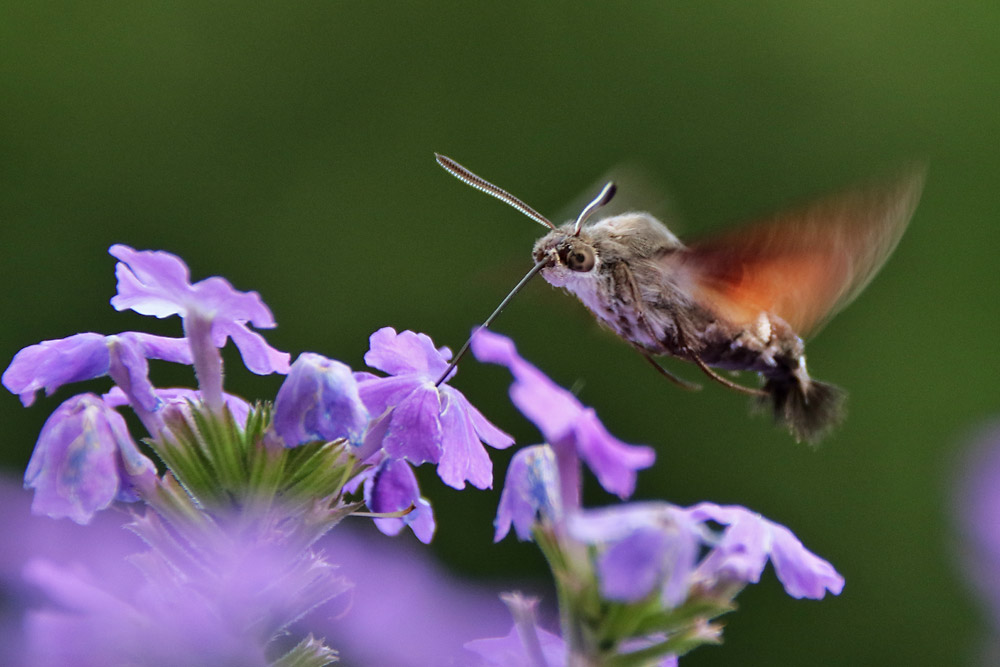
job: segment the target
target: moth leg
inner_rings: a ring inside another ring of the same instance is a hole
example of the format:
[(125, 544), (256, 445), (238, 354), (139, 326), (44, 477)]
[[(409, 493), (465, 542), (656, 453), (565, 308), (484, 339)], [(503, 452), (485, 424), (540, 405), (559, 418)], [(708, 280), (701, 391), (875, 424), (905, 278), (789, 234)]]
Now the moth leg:
[(719, 375), (706, 364), (697, 353), (690, 349), (686, 350), (696, 365), (711, 379), (733, 390), (752, 396), (760, 397), (767, 396), (769, 393), (762, 389), (752, 388), (735, 383)]
[(660, 365), (651, 355), (644, 351), (640, 350), (640, 354), (662, 375), (677, 386), (688, 391), (698, 391), (702, 389), (701, 385), (687, 381), (675, 375)]

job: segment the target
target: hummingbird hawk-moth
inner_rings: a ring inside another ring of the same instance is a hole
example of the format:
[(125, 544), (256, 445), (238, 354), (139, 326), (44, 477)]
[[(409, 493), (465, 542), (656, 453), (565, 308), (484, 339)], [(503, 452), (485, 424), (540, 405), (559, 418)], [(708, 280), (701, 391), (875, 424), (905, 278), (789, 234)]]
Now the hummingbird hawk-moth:
[[(698, 389), (660, 366), (653, 357), (667, 355), (692, 362), (712, 379), (770, 405), (776, 420), (786, 426), (796, 439), (815, 442), (841, 419), (845, 392), (808, 376), (803, 339), (849, 303), (868, 284), (897, 244), (915, 208), (922, 189), (924, 169), (913, 167), (884, 182), (855, 188), (766, 219), (685, 244), (650, 214), (635, 211), (587, 223), (592, 214), (612, 199), (616, 187), (610, 182), (574, 221), (557, 226), (517, 198), (442, 155), (436, 155), (439, 164), (462, 181), (505, 202), (551, 230), (533, 245), (534, 267), (483, 324), (487, 327), (520, 288), (538, 272), (551, 284), (575, 295), (603, 324), (634, 347), (664, 375), (685, 388)], [(713, 369), (757, 372), (762, 380), (761, 388), (746, 388), (716, 373)]]

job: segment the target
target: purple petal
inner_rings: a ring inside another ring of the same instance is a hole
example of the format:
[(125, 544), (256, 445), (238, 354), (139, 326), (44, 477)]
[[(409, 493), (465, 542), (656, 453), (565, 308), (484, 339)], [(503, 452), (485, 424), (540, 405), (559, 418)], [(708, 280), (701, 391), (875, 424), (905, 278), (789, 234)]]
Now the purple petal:
[(204, 279), (193, 285), (192, 289), (199, 307), (213, 313), (220, 319), (239, 322), (249, 322), (257, 328), (274, 328), (276, 323), (270, 310), (256, 291), (243, 292), (236, 290), (225, 278), (215, 276)]
[(756, 583), (769, 557), (787, 593), (793, 597), (821, 599), (827, 590), (838, 595), (843, 589), (844, 581), (831, 564), (807, 550), (786, 527), (768, 520), (749, 510), (738, 506), (719, 506), (712, 503), (702, 503), (689, 509), (691, 516), (697, 520), (709, 519), (728, 526), (722, 537), (698, 568), (698, 576), (710, 580), (721, 578)]
[(429, 503), (421, 497), (416, 479), (410, 466), (404, 461), (387, 459), (378, 466), (373, 475), (365, 482), (365, 498), (367, 506), (374, 512), (387, 513), (402, 511), (412, 506), (414, 510), (399, 518), (375, 518), (376, 526), (386, 535), (396, 535), (406, 526), (410, 526), (417, 538), (425, 544), (431, 541), (435, 528), (432, 510)]
[(359, 395), (357, 383), (349, 367), (342, 363), (313, 353), (305, 353), (299, 356), (278, 392), (274, 406), (273, 421), (275, 430), (289, 448), (317, 440), (331, 441), (346, 437), (355, 447), (361, 444), (368, 421), (368, 413)]
[(176, 314), (184, 316), (192, 310), (197, 310), (214, 320), (237, 322), (250, 322), (261, 329), (275, 326), (272, 314), (256, 292), (240, 292), (222, 277), (210, 277), (191, 286), (188, 267), (178, 256), (162, 251), (137, 251), (125, 245), (117, 244), (108, 249), (110, 254), (120, 260), (116, 267), (118, 282), (118, 294), (110, 301), (117, 310), (131, 309), (141, 314), (161, 318)]
[(612, 436), (598, 419), (593, 409), (586, 409), (579, 417), (574, 427), (578, 451), (580, 456), (594, 473), (605, 490), (624, 499), (633, 493), (636, 481), (636, 471), (650, 467), (656, 458), (652, 448), (629, 445)]
[(760, 515), (741, 507), (735, 506), (720, 507), (712, 503), (701, 503), (691, 509), (692, 516), (700, 520), (709, 519), (728, 526), (715, 546), (698, 567), (698, 577), (713, 582), (721, 580), (748, 583), (757, 583), (767, 562), (771, 547), (772, 536), (769, 524)]
[(187, 308), (186, 302), (190, 295), (189, 271), (185, 263), (175, 255), (161, 251), (137, 251), (130, 247), (117, 243), (108, 250), (110, 254), (121, 261), (115, 266), (118, 280), (117, 295), (111, 299), (112, 306), (119, 310), (131, 309), (140, 314), (162, 318), (176, 314), (182, 314)]
[(141, 340), (126, 333), (118, 336), (108, 336), (106, 340), (110, 355), (110, 362), (108, 373), (129, 399), (130, 404), (139, 410), (149, 414), (159, 407), (159, 399), (148, 376), (148, 363), (145, 356), (145, 350)]
[(643, 598), (653, 591), (664, 578), (664, 567), (668, 564), (665, 558), (668, 548), (668, 538), (664, 532), (652, 527), (637, 530), (625, 538), (611, 545), (598, 559), (597, 568), (602, 596), (615, 601), (633, 602)]
[(509, 447), (514, 444), (514, 439), (508, 434), (498, 428), (490, 422), (465, 398), (463, 394), (456, 392), (464, 404), (464, 408), (466, 412), (471, 418), (476, 432), (481, 440), (490, 446), (496, 449), (504, 449)]
[(25, 474), (25, 486), (35, 489), (32, 511), (55, 518), (67, 517), (80, 524), (88, 523), (96, 511), (106, 508), (115, 499), (129, 500), (134, 498), (128, 477), (132, 475), (152, 475), (155, 467), (138, 449), (129, 436), (124, 419), (94, 394), (81, 394), (66, 401), (55, 410), (43, 427)]
[[(661, 588), (664, 602), (672, 608), (687, 599), (688, 591), (701, 543), (708, 534), (686, 511), (665, 503), (645, 502), (614, 506), (606, 509), (585, 511), (571, 515), (568, 522), (569, 533), (576, 539), (592, 545), (605, 545), (607, 548), (598, 563), (602, 588), (624, 600), (637, 600), (653, 590), (652, 581)], [(662, 540), (651, 537), (654, 533), (661, 536)]]
[(190, 346), (186, 338), (178, 338), (159, 336), (141, 332), (126, 332), (118, 336), (131, 338), (140, 344), (146, 359), (155, 359), (188, 365), (193, 364)]
[(592, 409), (586, 408), (570, 393), (553, 382), (538, 369), (517, 354), (516, 348), (509, 338), (481, 329), (473, 335), (471, 348), (475, 357), (481, 361), (505, 365), (516, 378), (509, 393), (515, 406), (539, 428), (548, 443), (570, 443), (595, 474), (605, 489), (623, 498), (628, 497), (634, 490), (637, 470), (649, 467), (655, 459), (655, 453), (648, 447), (631, 446), (613, 437), (603, 426)]
[(494, 541), (498, 542), (506, 536), (512, 524), (519, 539), (524, 542), (532, 539), (532, 530), (537, 515), (552, 521), (559, 521), (562, 514), (557, 477), (555, 455), (549, 446), (539, 445), (521, 449), (513, 457), (508, 468), (497, 512)]
[(440, 459), (442, 451), (442, 428), (439, 415), (441, 411), (440, 397), (436, 388), (429, 382), (415, 388), (411, 393), (404, 397), (392, 412), (388, 430), (381, 444), (392, 458), (405, 459), (416, 465), (425, 462), (437, 463)]
[(258, 375), (265, 375), (273, 373), (285, 374), (289, 370), (290, 354), (271, 347), (261, 335), (247, 328), (243, 324), (221, 321), (216, 321), (213, 325), (213, 330), (222, 329), (227, 333), (239, 350), (244, 363), (249, 370)]
[(481, 443), (471, 416), (468, 411), (471, 406), (462, 394), (452, 387), (444, 386), (442, 390), (443, 408), (440, 416), (442, 440), (442, 453), (437, 469), (439, 475), (445, 483), (457, 489), (464, 489), (466, 480), (478, 488), (484, 489), (492, 487), (492, 463), (485, 449)]
[(374, 416), (382, 415), (388, 410), (398, 404), (405, 397), (422, 385), (426, 382), (412, 375), (407, 375), (396, 377), (380, 377), (367, 374), (355, 373), (355, 377), (358, 381), (360, 395), (370, 414)]
[(790, 596), (800, 598), (823, 599), (827, 590), (838, 596), (843, 590), (844, 580), (830, 563), (820, 558), (805, 548), (802, 544), (786, 527), (772, 523), (773, 537), (773, 546), (771, 554), (771, 560), (777, 576)]
[(64, 384), (96, 378), (107, 374), (110, 362), (110, 358), (105, 336), (95, 333), (81, 333), (62, 339), (46, 341), (24, 348), (16, 354), (2, 377), (2, 384), (11, 392), (20, 396), (23, 406), (30, 406), (34, 401), (36, 392), (44, 388), (48, 396)]
[(437, 349), (428, 335), (407, 330), (397, 334), (394, 328), (385, 327), (373, 333), (370, 337), (370, 349), (364, 357), (367, 365), (392, 375), (400, 375), (408, 373), (415, 373), (436, 382), (438, 378), (446, 370), (451, 354), (446, 348)]

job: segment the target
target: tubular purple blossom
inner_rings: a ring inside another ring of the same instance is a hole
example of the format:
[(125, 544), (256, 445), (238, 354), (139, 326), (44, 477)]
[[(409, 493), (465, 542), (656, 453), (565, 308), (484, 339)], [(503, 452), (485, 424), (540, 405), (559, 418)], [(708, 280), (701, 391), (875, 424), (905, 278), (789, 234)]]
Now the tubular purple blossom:
[(513, 457), (508, 468), (496, 516), (494, 541), (498, 542), (505, 537), (513, 524), (517, 537), (522, 541), (530, 540), (536, 517), (541, 517), (550, 521), (562, 521), (562, 511), (555, 457), (551, 447), (544, 445), (521, 448)]
[(492, 486), (492, 464), (481, 443), (500, 449), (514, 444), (512, 438), (492, 425), (459, 391), (447, 385), (436, 386), (436, 382), (447, 367), (451, 352), (446, 348), (436, 349), (428, 336), (410, 331), (399, 332), (387, 327), (374, 332), (370, 338), (371, 348), (365, 356), (366, 363), (391, 375), (384, 378), (367, 373), (356, 373), (361, 397), (371, 415), (377, 416), (364, 447), (362, 458), (372, 457), (381, 447), (390, 458), (403, 459), (415, 465), (426, 462), (437, 464), (438, 474), (445, 483), (461, 490), (467, 481), (480, 489)]
[(155, 465), (141, 453), (129, 435), (124, 419), (94, 394), (81, 394), (66, 401), (50, 416), (43, 427), (25, 474), (25, 486), (35, 490), (32, 512), (56, 518), (67, 517), (80, 524), (87, 524), (96, 512), (109, 506), (113, 500), (133, 501), (137, 499), (132, 486), (137, 483), (151, 483), (155, 478)]
[(421, 497), (416, 478), (409, 464), (401, 460), (386, 458), (376, 468), (373, 474), (365, 480), (364, 493), (366, 504), (373, 512), (382, 513), (400, 512), (412, 507), (412, 511), (402, 517), (396, 518), (375, 518), (375, 524), (386, 535), (397, 535), (404, 527), (409, 526), (420, 541), (427, 544), (431, 541), (435, 530), (435, 523), (432, 510), (428, 501)]
[(746, 583), (756, 583), (768, 559), (775, 568), (775, 572), (788, 594), (795, 598), (822, 599), (827, 591), (837, 595), (843, 590), (844, 580), (829, 563), (811, 552), (785, 527), (762, 517), (758, 514), (740, 506), (720, 506), (713, 503), (701, 503), (688, 509), (689, 516), (698, 521), (711, 520), (728, 526), (710, 554), (703, 560), (695, 574), (695, 578), (710, 584), (728, 579)]
[(357, 382), (348, 366), (314, 353), (303, 353), (295, 360), (275, 399), (273, 418), (274, 429), (289, 448), (312, 441), (321, 440), (330, 441), (345, 437), (355, 446), (360, 446), (370, 417), (360, 397)]
[(184, 320), (185, 333), (190, 342), (195, 368), (206, 403), (216, 409), (221, 406), (221, 360), (216, 349), (224, 346), (227, 339), (232, 338), (249, 370), (257, 374), (286, 373), (289, 366), (289, 355), (271, 348), (260, 335), (248, 329), (248, 322), (259, 328), (273, 328), (275, 323), (270, 311), (256, 292), (242, 292), (235, 290), (229, 282), (220, 277), (211, 277), (191, 285), (187, 266), (179, 257), (162, 251), (138, 251), (118, 243), (109, 249), (110, 254), (120, 260), (116, 267), (119, 291), (110, 303), (118, 310), (131, 309), (141, 314), (160, 318), (179, 314)]
[[(687, 509), (663, 503), (634, 503), (610, 508), (581, 512), (569, 518), (570, 534), (576, 539), (596, 547), (598, 572), (603, 595), (613, 600), (638, 601), (660, 586), (667, 607), (674, 607), (683, 602), (694, 592), (700, 594), (717, 590), (727, 600), (748, 584), (758, 582), (769, 559), (787, 593), (792, 597), (822, 599), (827, 591), (839, 595), (845, 582), (829, 563), (806, 549), (788, 529), (742, 507), (702, 503)], [(724, 525), (725, 529), (718, 536), (705, 524), (708, 520)], [(701, 547), (708, 547), (708, 552), (698, 560)]]

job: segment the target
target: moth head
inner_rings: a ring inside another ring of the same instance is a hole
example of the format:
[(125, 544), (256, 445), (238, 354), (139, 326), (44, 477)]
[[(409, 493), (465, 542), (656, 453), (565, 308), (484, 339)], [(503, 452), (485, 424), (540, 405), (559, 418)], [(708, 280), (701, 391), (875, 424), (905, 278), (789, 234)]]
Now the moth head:
[(542, 274), (546, 281), (556, 286), (564, 286), (567, 282), (584, 277), (593, 272), (600, 264), (599, 256), (586, 232), (576, 236), (572, 222), (544, 236), (535, 244), (532, 254), (535, 263), (544, 263)]

